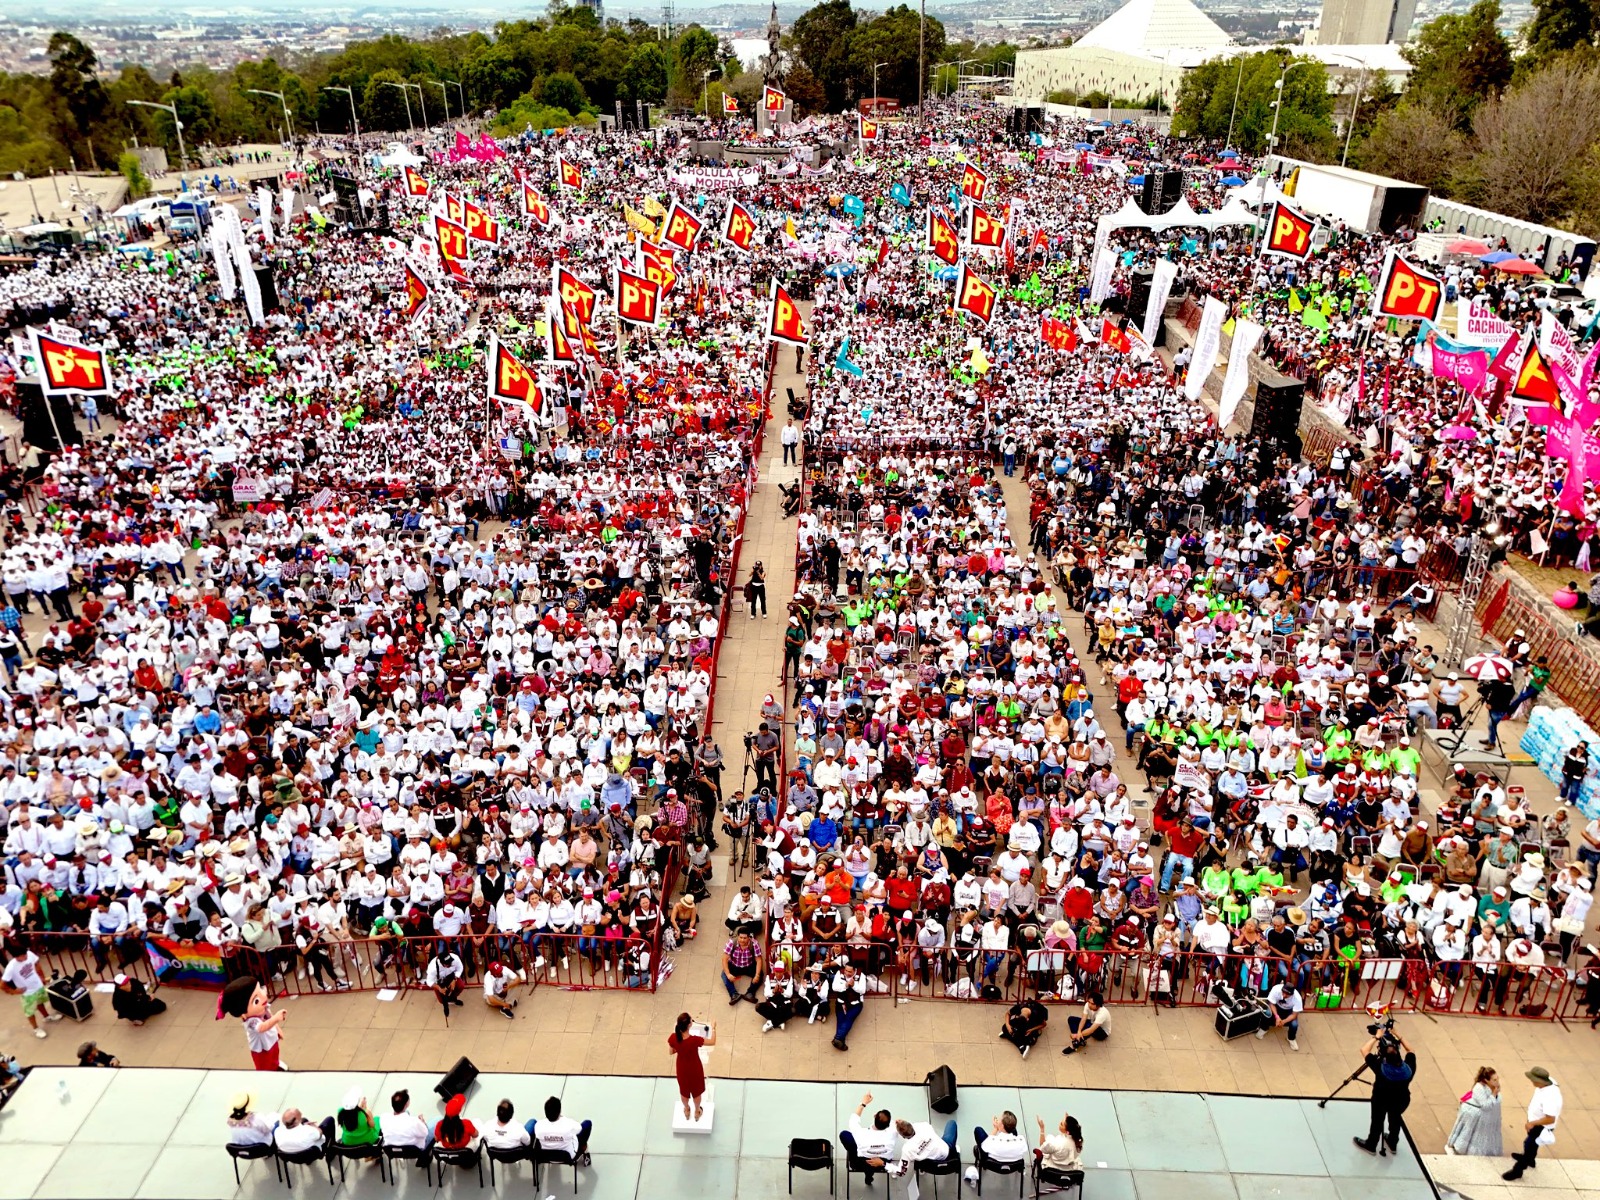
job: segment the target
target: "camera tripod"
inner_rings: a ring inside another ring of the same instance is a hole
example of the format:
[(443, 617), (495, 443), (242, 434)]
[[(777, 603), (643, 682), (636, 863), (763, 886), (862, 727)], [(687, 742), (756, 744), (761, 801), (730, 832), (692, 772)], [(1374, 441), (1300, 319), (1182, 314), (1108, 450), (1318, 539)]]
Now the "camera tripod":
[(1452, 744), (1448, 748), (1448, 754), (1453, 756), (1459, 753), (1466, 738), (1473, 720), (1478, 712), (1486, 707), (1486, 700), (1480, 695), (1466, 710), (1458, 727), (1457, 733)]
[(1317, 1101), (1317, 1108), (1322, 1109), (1347, 1086), (1356, 1081), (1368, 1070), (1368, 1065), (1364, 1060), (1352, 1073), (1343, 1080), (1325, 1097)]

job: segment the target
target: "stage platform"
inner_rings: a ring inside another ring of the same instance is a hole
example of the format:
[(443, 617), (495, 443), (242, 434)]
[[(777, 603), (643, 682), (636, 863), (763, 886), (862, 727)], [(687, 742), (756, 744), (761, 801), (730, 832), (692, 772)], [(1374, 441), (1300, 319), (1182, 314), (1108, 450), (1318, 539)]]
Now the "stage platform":
[[(973, 1129), (1007, 1108), (1017, 1114), (1031, 1146), (1037, 1139), (1037, 1116), (1052, 1130), (1068, 1110), (1084, 1127), (1087, 1200), (1371, 1200), (1439, 1200), (1408, 1136), (1396, 1157), (1374, 1158), (1351, 1146), (1351, 1136), (1366, 1133), (1367, 1105), (1361, 1100), (1335, 1100), (1321, 1110), (1313, 1100), (1206, 1094), (963, 1086), (957, 1113), (963, 1162), (970, 1162)], [(431, 1074), (336, 1072), (264, 1073), (167, 1069), (96, 1070), (42, 1067), (34, 1071), (0, 1117), (0, 1197), (261, 1198), (286, 1196), (269, 1162), (242, 1163), (243, 1185), (236, 1187), (224, 1143), (226, 1108), (235, 1092), (250, 1090), (260, 1111), (297, 1107), (312, 1119), (330, 1115), (351, 1084), (359, 1084), (380, 1116), (397, 1087), (410, 1089), (413, 1111), (433, 1122), (442, 1114)], [(786, 1195), (786, 1148), (793, 1137), (825, 1137), (835, 1141), (865, 1091), (896, 1116), (942, 1126), (947, 1117), (929, 1112), (925, 1087), (718, 1079), (716, 1124), (710, 1135), (675, 1135), (671, 1124), (677, 1089), (673, 1078), (483, 1074), (469, 1093), (466, 1114), (481, 1130), (492, 1122), (498, 1099), (511, 1098), (519, 1120), (539, 1116), (547, 1096), (560, 1094), (566, 1115), (594, 1120), (593, 1166), (578, 1170), (578, 1200), (769, 1200)], [(479, 1195), (477, 1173), (448, 1169), (442, 1186), (428, 1187), (421, 1171), (402, 1165), (398, 1190), (389, 1191), (374, 1166), (350, 1163), (347, 1183), (329, 1188), (325, 1167), (295, 1168), (295, 1198)], [(499, 1193), (531, 1196), (531, 1168), (523, 1163), (499, 1174)], [(827, 1173), (795, 1173), (794, 1196), (816, 1200), (828, 1195)], [(570, 1169), (542, 1181), (540, 1196), (572, 1197)], [(1000, 1198), (1015, 1194), (1015, 1181), (989, 1176), (985, 1190)], [(855, 1179), (856, 1195), (885, 1196), (882, 1179), (869, 1192)], [(908, 1181), (891, 1180), (887, 1195), (901, 1200)], [(952, 1180), (943, 1179), (939, 1192), (958, 1200)], [(844, 1195), (842, 1151), (836, 1193)]]

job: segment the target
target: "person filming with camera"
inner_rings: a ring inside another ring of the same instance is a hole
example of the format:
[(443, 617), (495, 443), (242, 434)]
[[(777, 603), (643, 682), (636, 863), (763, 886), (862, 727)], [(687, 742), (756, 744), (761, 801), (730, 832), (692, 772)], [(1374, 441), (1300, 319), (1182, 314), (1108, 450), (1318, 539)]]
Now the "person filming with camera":
[(1368, 1026), (1370, 1036), (1362, 1051), (1366, 1067), (1373, 1075), (1371, 1099), (1371, 1124), (1367, 1138), (1353, 1137), (1354, 1144), (1368, 1153), (1380, 1154), (1396, 1152), (1401, 1133), (1401, 1119), (1411, 1100), (1410, 1086), (1416, 1072), (1416, 1054), (1394, 1030), (1392, 1017), (1385, 1024)]

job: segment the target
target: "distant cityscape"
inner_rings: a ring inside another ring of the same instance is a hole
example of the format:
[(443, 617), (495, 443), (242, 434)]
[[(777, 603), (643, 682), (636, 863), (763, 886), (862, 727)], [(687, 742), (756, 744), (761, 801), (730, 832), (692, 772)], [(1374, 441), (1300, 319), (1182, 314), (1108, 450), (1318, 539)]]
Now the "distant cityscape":
[[(94, 49), (105, 72), (140, 64), (158, 76), (187, 64), (202, 63), (218, 69), (271, 54), (283, 59), (338, 51), (348, 44), (392, 33), (423, 35), (443, 28), (454, 32), (489, 31), (499, 21), (531, 18), (545, 11), (542, 5), (502, 5), (471, 0), (464, 6), (434, 9), (422, 4), (254, 8), (141, 11), (145, 4), (79, 4), (69, 17), (52, 8), (9, 7), (0, 18), (0, 70), (38, 73), (48, 70), (47, 41), (57, 29), (75, 33)], [(949, 40), (1047, 45), (1084, 32), (1119, 8), (1121, 0), (947, 0), (926, 10), (944, 23)], [(1200, 7), (1238, 41), (1255, 44), (1298, 39), (1317, 21), (1321, 0), (1231, 0), (1225, 3), (1202, 3)], [(675, 0), (676, 23), (696, 22), (726, 38), (761, 36), (767, 22), (766, 4), (696, 4), (691, 0)], [(662, 7), (606, 5), (605, 17), (663, 24)], [(1419, 0), (1414, 28), (1443, 13), (1467, 10), (1471, 0)], [(1503, 3), (1503, 27), (1518, 28), (1533, 13), (1529, 0)], [(786, 26), (809, 5), (781, 3), (778, 14)], [(857, 6), (878, 10), (888, 5), (878, 0)]]

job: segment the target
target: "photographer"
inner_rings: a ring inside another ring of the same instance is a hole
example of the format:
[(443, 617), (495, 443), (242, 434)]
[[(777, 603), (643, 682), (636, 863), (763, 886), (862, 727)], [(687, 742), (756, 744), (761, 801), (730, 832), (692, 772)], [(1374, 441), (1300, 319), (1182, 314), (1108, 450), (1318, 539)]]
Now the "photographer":
[(776, 791), (778, 786), (776, 772), (780, 742), (779, 735), (773, 731), (768, 722), (762, 720), (758, 731), (746, 746), (753, 752), (757, 787)]
[[(1384, 1026), (1369, 1026), (1370, 1037), (1362, 1051), (1366, 1066), (1373, 1076), (1371, 1099), (1371, 1124), (1366, 1140), (1354, 1136), (1353, 1143), (1366, 1152), (1379, 1154), (1396, 1151), (1401, 1133), (1401, 1118), (1411, 1101), (1410, 1086), (1416, 1072), (1416, 1057), (1410, 1046), (1394, 1031), (1392, 1017)], [(1384, 1137), (1385, 1122), (1389, 1131)]]

